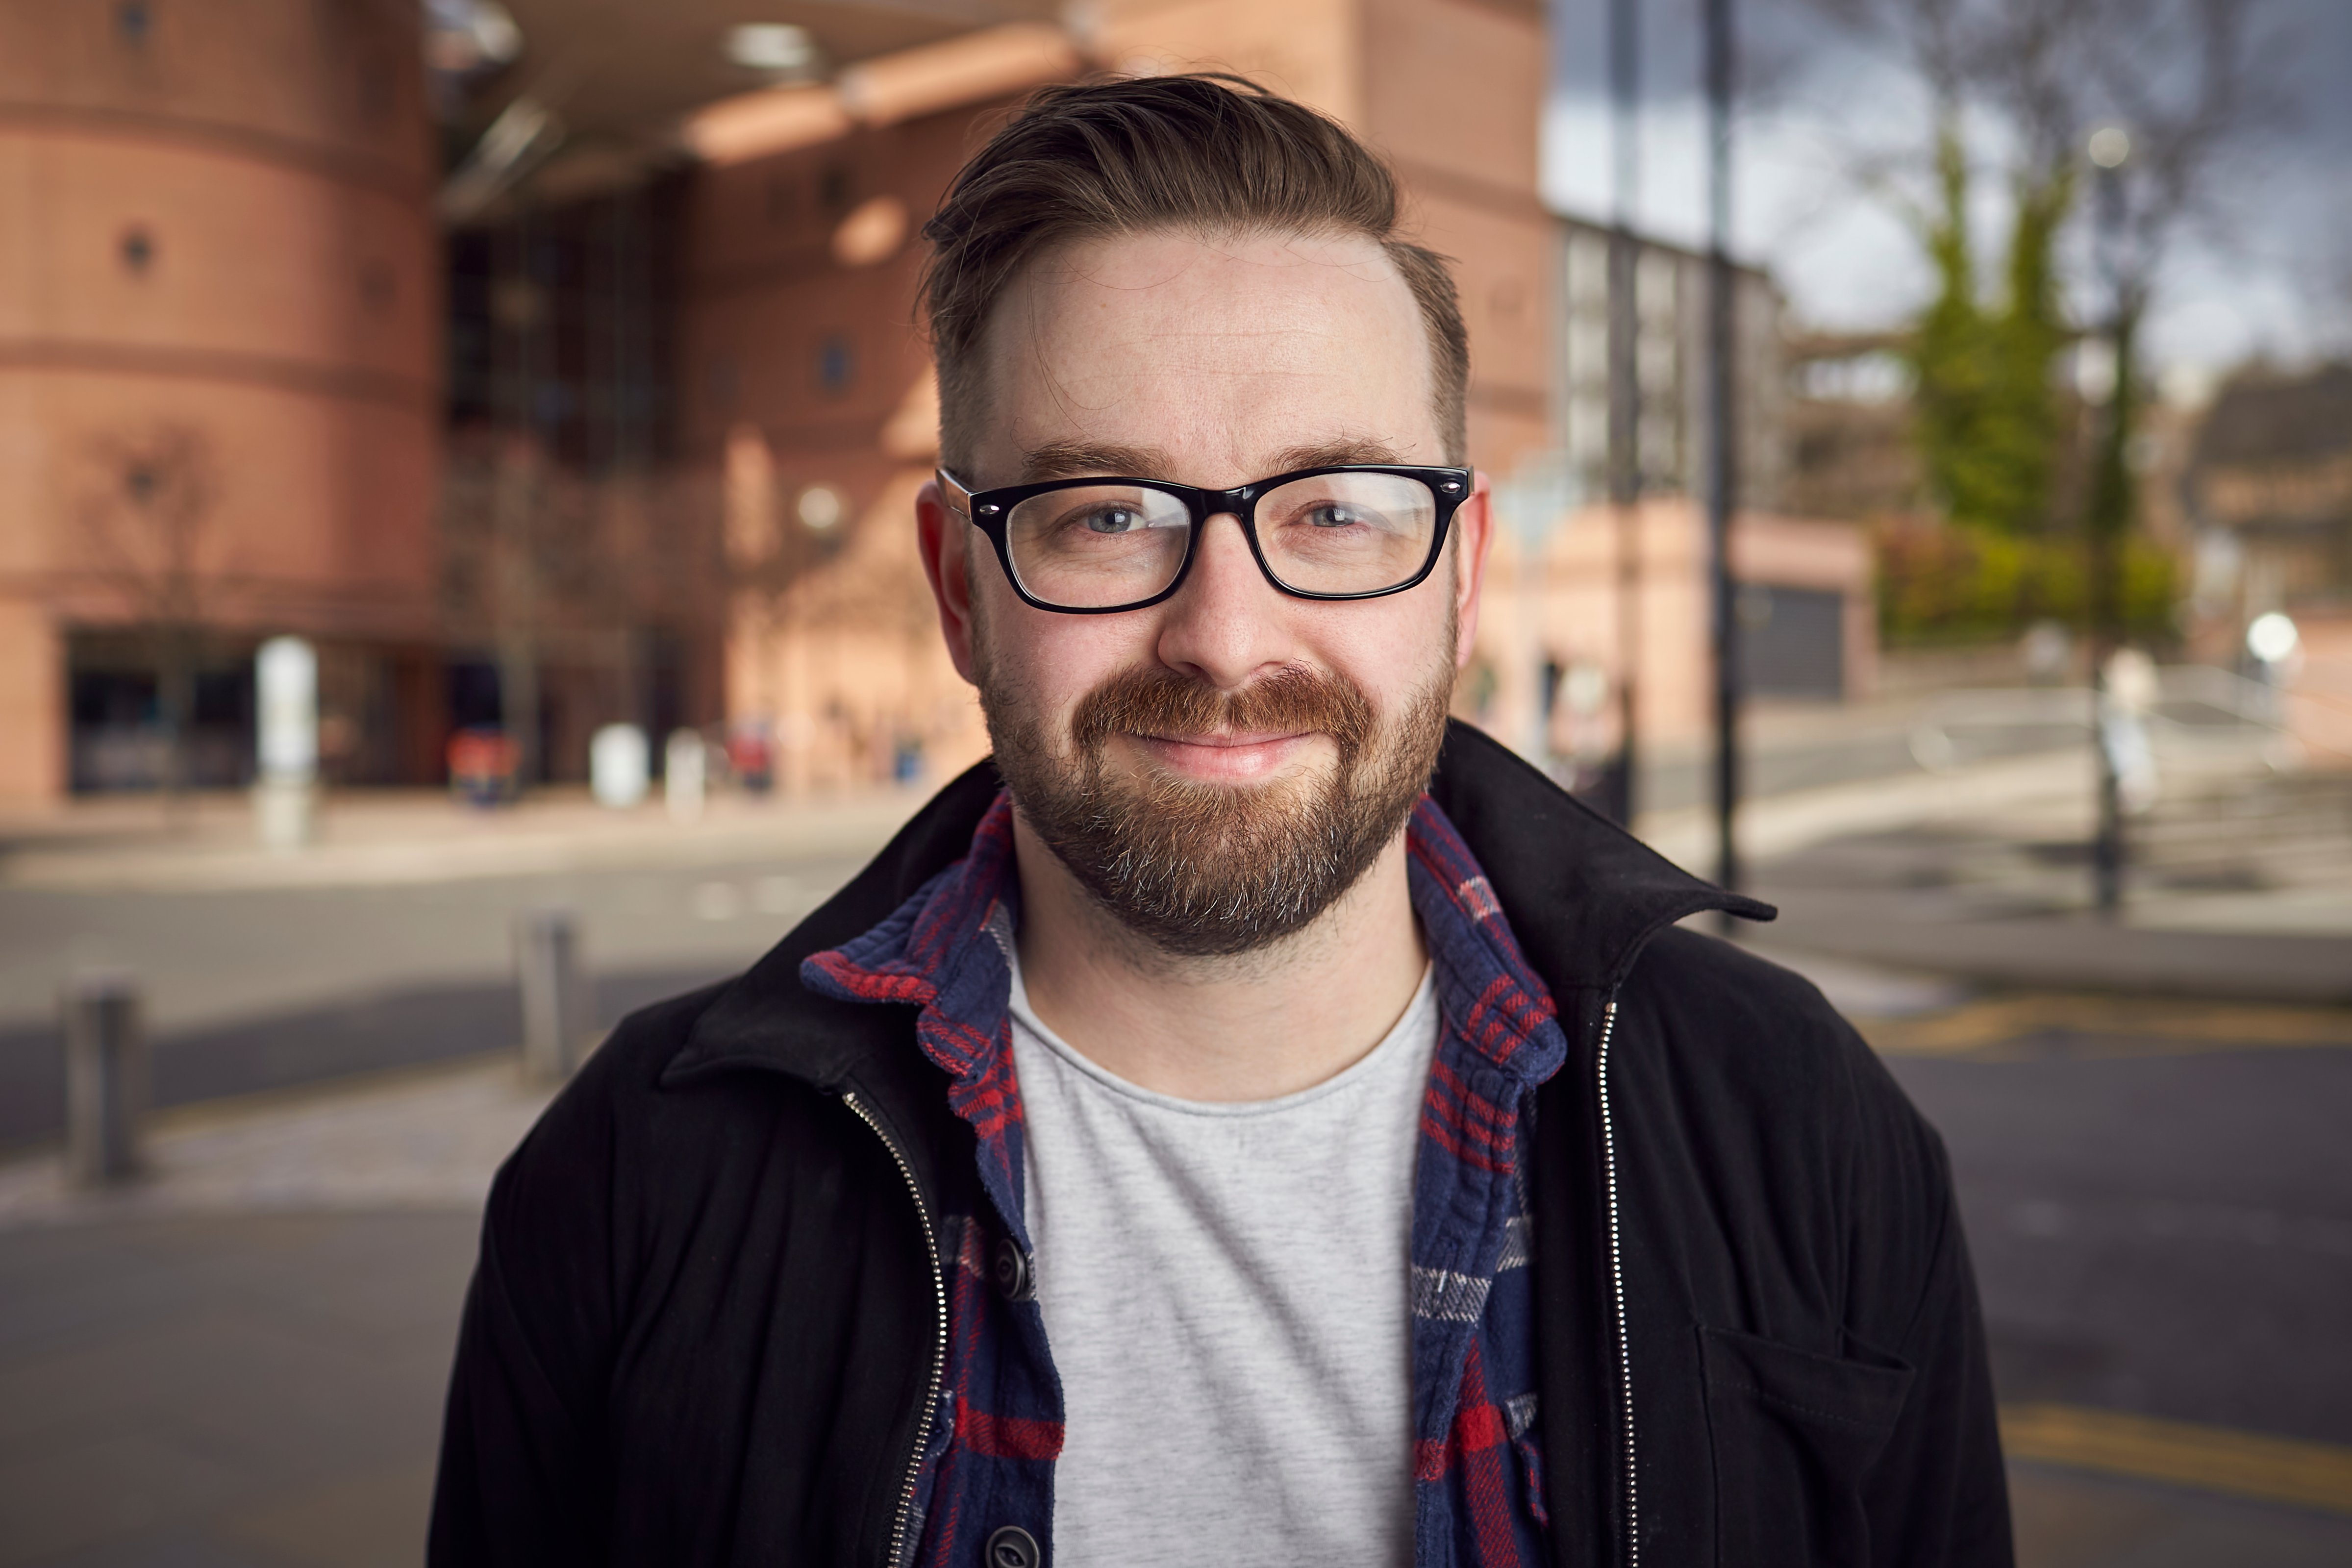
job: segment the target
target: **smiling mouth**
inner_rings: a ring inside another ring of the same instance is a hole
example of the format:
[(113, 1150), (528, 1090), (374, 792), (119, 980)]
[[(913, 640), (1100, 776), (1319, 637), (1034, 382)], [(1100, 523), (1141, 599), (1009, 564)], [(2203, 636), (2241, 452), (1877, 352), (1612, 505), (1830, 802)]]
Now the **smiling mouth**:
[(1135, 738), (1169, 745), (1218, 748), (1235, 748), (1276, 744), (1286, 741), (1306, 738), (1309, 731), (1270, 731), (1220, 732), (1195, 734), (1153, 734), (1139, 732)]
[(1129, 738), (1155, 764), (1170, 771), (1205, 780), (1246, 782), (1263, 779), (1285, 769), (1317, 735), (1315, 731), (1250, 731), (1172, 735), (1157, 735), (1129, 732)]

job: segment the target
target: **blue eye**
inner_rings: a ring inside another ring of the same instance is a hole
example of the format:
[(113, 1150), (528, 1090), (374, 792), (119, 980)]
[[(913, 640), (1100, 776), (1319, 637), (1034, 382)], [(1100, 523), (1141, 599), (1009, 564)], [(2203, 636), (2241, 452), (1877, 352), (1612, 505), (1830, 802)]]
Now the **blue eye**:
[(1327, 528), (1350, 527), (1360, 523), (1365, 519), (1353, 508), (1339, 505), (1326, 505), (1313, 509), (1309, 515), (1314, 527)]
[(1143, 519), (1139, 513), (1128, 507), (1105, 507), (1089, 514), (1087, 519), (1087, 526), (1090, 531), (1100, 534), (1118, 534), (1128, 532), (1143, 526)]

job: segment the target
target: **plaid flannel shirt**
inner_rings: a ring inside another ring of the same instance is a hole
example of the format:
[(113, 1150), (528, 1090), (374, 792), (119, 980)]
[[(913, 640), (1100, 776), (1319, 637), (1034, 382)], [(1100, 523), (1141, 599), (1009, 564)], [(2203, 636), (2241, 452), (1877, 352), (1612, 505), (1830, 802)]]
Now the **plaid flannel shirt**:
[[(1410, 1270), (1416, 1564), (1537, 1565), (1548, 1529), (1536, 1420), (1537, 1345), (1528, 1210), (1519, 1170), (1520, 1126), (1538, 1085), (1563, 1064), (1568, 1050), (1548, 990), (1527, 965), (1486, 880), (1443, 811), (1424, 796), (1408, 826), (1410, 893), (1435, 967), (1443, 1027), (1423, 1104), (1415, 1179)], [(1051, 1552), (1053, 1467), (1063, 1442), (1062, 1402), (1037, 1302), (1000, 1293), (992, 1273), (990, 1237), (1009, 1237), (1026, 1259), (1023, 1115), (1010, 1039), (1008, 956), (1019, 912), (1009, 801), (1001, 794), (975, 833), (971, 851), (866, 936), (805, 960), (802, 976), (813, 988), (847, 1000), (917, 1004), (919, 1047), (950, 1076), (950, 1105), (976, 1133), (981, 1188), (992, 1213), (942, 1216), (939, 1230), (949, 1286), (949, 1340), (940, 1397), (918, 1478), (918, 1511), (908, 1534), (910, 1560), (935, 1568), (974, 1563), (993, 1529), (1019, 1524)]]

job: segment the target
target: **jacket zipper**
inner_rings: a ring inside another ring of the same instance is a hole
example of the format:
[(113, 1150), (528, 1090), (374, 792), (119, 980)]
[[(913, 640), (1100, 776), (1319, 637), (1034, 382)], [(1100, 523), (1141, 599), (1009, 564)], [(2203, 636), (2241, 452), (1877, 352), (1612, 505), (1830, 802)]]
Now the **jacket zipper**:
[(1618, 1178), (1609, 1094), (1609, 1052), (1619, 1005), (1613, 997), (1605, 1007), (1598, 1051), (1597, 1076), (1603, 1152), (1610, 1267), (1612, 1288), (1620, 1378), (1620, 1412), (1622, 1423), (1623, 1497), (1626, 1521), (1625, 1568), (1639, 1568), (1639, 1524), (1634, 1416), (1630, 1368), (1630, 1348), (1621, 1233)]
[(905, 1180), (921, 1224), (932, 1281), (936, 1315), (936, 1333), (925, 1397), (919, 1414), (914, 1448), (894, 1520), (888, 1563), (898, 1568), (905, 1563), (909, 1526), (927, 1448), (940, 1392), (948, 1345), (948, 1301), (935, 1228), (914, 1173), (897, 1143), (853, 1091), (843, 1093), (844, 1103), (877, 1135)]

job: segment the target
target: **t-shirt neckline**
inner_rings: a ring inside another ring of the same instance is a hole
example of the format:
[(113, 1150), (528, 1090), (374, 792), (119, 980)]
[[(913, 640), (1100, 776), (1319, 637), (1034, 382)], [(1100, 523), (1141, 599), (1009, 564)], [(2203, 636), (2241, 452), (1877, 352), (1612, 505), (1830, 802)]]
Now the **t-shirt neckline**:
[(1411, 1037), (1428, 1027), (1423, 1020), (1435, 1007), (1434, 962), (1426, 965), (1411, 1000), (1391, 1028), (1370, 1051), (1331, 1077), (1287, 1094), (1257, 1101), (1214, 1102), (1188, 1099), (1150, 1090), (1107, 1069), (1069, 1044), (1038, 1019), (1030, 1006), (1016, 954), (1007, 951), (1010, 977), (1009, 1011), (1012, 1019), (1066, 1064), (1107, 1091), (1153, 1108), (1190, 1115), (1232, 1118), (1279, 1114), (1306, 1105), (1371, 1078), (1396, 1054), (1411, 1049)]

